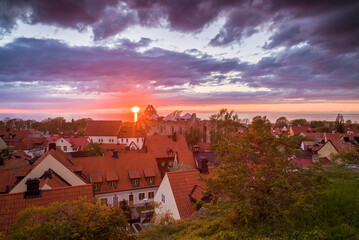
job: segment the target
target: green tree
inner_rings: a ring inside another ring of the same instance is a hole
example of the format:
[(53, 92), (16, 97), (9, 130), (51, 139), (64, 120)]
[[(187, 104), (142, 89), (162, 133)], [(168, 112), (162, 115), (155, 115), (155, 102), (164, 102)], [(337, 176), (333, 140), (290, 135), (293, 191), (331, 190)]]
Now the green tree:
[(75, 201), (62, 203), (56, 202), (48, 207), (38, 207), (34, 206), (26, 209), (20, 213), (14, 225), (11, 227), (8, 239), (29, 239), (27, 240), (36, 239), (127, 239), (127, 232), (128, 224), (124, 215), (121, 209), (117, 207), (112, 208), (90, 203), (84, 200)]
[(289, 128), (289, 120), (288, 122), (287, 118), (283, 117), (281, 117), (277, 119), (275, 123), (275, 127), (278, 128), (282, 128), (284, 127)]
[(290, 122), (292, 126), (307, 126), (309, 125), (307, 120), (305, 119), (295, 119), (291, 121)]
[(336, 116), (335, 127), (336, 131), (340, 132), (341, 133), (345, 132), (344, 131), (344, 119), (342, 114), (338, 113), (337, 118)]
[(199, 143), (200, 140), (202, 139), (203, 135), (199, 129), (191, 129), (191, 130), (185, 133), (186, 143), (187, 141), (187, 143), (191, 150), (193, 146)]
[(278, 140), (269, 133), (268, 128), (268, 122), (266, 118), (256, 117), (252, 123), (251, 132), (228, 139), (222, 140), (217, 149), (224, 154), (218, 155), (221, 162), (218, 168), (214, 170), (215, 178), (205, 178), (207, 188), (207, 192), (211, 193), (214, 197), (213, 203), (219, 203), (227, 208), (222, 208), (234, 221), (247, 223), (279, 218), (284, 219), (294, 212), (308, 209), (311, 201), (316, 194), (324, 188), (326, 181), (317, 168), (305, 169), (301, 168), (292, 161), (287, 159), (293, 154), (290, 144), (284, 145), (282, 140)]
[(230, 138), (235, 135), (238, 131), (238, 127), (240, 126), (240, 119), (239, 119), (237, 114), (236, 114), (232, 111), (229, 112), (227, 109), (221, 109), (219, 113), (210, 116), (211, 127), (210, 134), (211, 147), (215, 147), (218, 142), (224, 139), (226, 139)]
[(6, 147), (5, 147), (1, 149), (0, 150), (0, 157), (1, 157), (3, 158), (9, 156), (12, 152), (13, 154), (14, 148), (13, 146), (8, 146)]
[(83, 152), (85, 152), (87, 156), (103, 156), (105, 152), (105, 150), (101, 148), (100, 144), (96, 143), (91, 143), (93, 142), (89, 143), (84, 149)]

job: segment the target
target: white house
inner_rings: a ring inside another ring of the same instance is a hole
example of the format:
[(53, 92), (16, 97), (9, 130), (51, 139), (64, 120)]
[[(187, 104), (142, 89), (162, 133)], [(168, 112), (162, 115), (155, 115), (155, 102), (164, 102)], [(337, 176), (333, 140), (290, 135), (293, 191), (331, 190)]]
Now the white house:
[(120, 132), (121, 126), (122, 128), (122, 121), (89, 121), (87, 124), (84, 134), (86, 136), (88, 136), (90, 142), (97, 143), (113, 144), (117, 144), (118, 142), (118, 136)]

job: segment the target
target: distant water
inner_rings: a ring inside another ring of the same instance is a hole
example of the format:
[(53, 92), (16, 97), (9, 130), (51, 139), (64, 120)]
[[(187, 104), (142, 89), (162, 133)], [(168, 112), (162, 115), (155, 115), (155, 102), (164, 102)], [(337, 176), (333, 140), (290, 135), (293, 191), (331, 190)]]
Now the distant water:
[[(0, 121), (7, 117), (12, 118), (22, 118), (23, 120), (32, 119), (39, 121), (49, 118), (64, 117), (67, 121), (71, 121), (72, 118), (76, 120), (82, 118), (91, 118), (95, 120), (114, 120), (133, 121), (133, 113), (102, 114), (78, 114), (60, 113), (46, 114), (48, 113), (41, 114), (37, 113), (31, 114), (12, 114), (0, 113)], [(316, 113), (304, 112), (306, 113), (294, 112), (241, 112), (237, 112), (239, 119), (247, 119), (250, 121), (256, 116), (266, 116), (273, 123), (280, 117), (285, 116), (289, 121), (295, 119), (303, 118), (309, 121), (318, 120), (335, 121), (337, 116), (338, 112)], [(359, 112), (341, 112), (343, 115), (345, 121), (350, 120), (354, 123), (359, 123)], [(197, 117), (204, 119), (209, 119), (210, 116), (218, 112), (207, 112), (205, 113), (196, 113)], [(164, 116), (169, 113), (162, 113), (161, 111), (160, 115)], [(185, 115), (185, 112), (181, 113)]]

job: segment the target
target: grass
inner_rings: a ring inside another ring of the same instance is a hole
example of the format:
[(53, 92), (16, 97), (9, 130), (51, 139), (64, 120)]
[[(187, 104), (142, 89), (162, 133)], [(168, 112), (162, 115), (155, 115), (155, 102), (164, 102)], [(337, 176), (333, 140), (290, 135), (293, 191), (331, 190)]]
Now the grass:
[(227, 216), (214, 210), (207, 210), (198, 212), (195, 216), (187, 220), (177, 221), (175, 224), (166, 226), (155, 226), (145, 231), (138, 235), (138, 239), (192, 239), (190, 240), (202, 239), (299, 239), (359, 239), (359, 171), (346, 168), (342, 165), (325, 166), (325, 174), (328, 178), (330, 183), (323, 195), (319, 196), (313, 204), (313, 208), (309, 211), (292, 214), (286, 221), (280, 219), (267, 221), (245, 226), (237, 223)]

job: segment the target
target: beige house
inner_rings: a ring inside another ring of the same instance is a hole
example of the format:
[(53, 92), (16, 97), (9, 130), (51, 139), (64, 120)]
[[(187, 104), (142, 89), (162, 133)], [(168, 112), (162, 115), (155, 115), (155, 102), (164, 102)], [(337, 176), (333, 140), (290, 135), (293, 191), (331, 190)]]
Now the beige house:
[(332, 161), (331, 157), (329, 156), (332, 154), (336, 154), (340, 152), (353, 152), (354, 150), (354, 146), (352, 143), (343, 141), (344, 140), (328, 140), (318, 151), (318, 155), (321, 157), (326, 157), (330, 160)]
[[(26, 175), (10, 192), (11, 193), (25, 192), (27, 188), (26, 183), (27, 179), (32, 178), (40, 178), (44, 181), (40, 184), (40, 188), (49, 189), (53, 187), (73, 186), (86, 185), (85, 179), (80, 175), (75, 172), (78, 171), (78, 167), (71, 161), (68, 155), (54, 145), (54, 144), (50, 146), (50, 150), (46, 153), (31, 166), (31, 169)], [(51, 177), (47, 178), (46, 175), (51, 175)]]

